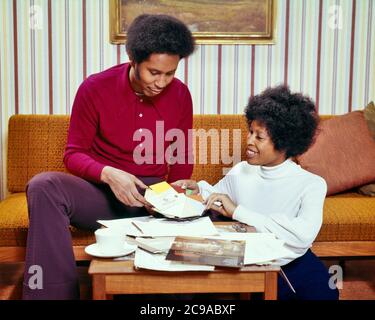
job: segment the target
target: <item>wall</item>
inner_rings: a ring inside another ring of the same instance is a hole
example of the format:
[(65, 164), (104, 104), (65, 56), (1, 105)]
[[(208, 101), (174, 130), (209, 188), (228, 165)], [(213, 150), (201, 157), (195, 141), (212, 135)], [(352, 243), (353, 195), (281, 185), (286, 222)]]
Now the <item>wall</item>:
[[(283, 83), (289, 84), (292, 90), (304, 92), (313, 98), (321, 114), (340, 114), (363, 107), (369, 101), (375, 99), (375, 26), (374, 22), (375, 0), (278, 0), (276, 45), (201, 45), (189, 59), (180, 63), (177, 76), (189, 85), (193, 97), (195, 113), (241, 113), (249, 95), (258, 93), (268, 86)], [(0, 148), (0, 197), (6, 193), (6, 155), (7, 121), (12, 114), (69, 114), (76, 90), (84, 78), (118, 63), (128, 61), (123, 47), (110, 44), (108, 38), (108, 0), (0, 0)], [(335, 12), (339, 13), (340, 19), (335, 20)], [(38, 10), (30, 12), (30, 7)], [(35, 23), (30, 28), (30, 21)]]

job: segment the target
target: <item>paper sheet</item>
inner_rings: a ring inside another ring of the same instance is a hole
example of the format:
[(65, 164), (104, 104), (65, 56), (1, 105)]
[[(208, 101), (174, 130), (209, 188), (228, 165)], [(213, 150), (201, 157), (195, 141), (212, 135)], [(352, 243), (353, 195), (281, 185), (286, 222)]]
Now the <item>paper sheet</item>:
[(295, 255), (291, 250), (287, 249), (284, 245), (284, 241), (277, 239), (274, 234), (270, 233), (245, 233), (225, 232), (221, 232), (219, 237), (211, 237), (214, 238), (236, 240), (245, 240), (246, 242), (244, 261), (244, 265), (253, 264), (270, 264), (274, 261), (278, 259), (290, 257)]
[(271, 263), (279, 259), (289, 257), (294, 254), (284, 246), (284, 242), (280, 240), (274, 239), (276, 240), (259, 241), (255, 239), (246, 241), (246, 246), (245, 253), (244, 264), (264, 264)]
[(134, 261), (134, 266), (139, 268), (162, 271), (214, 271), (214, 266), (193, 265), (189, 264), (184, 264), (173, 261), (169, 261), (165, 260), (166, 254), (152, 254), (145, 251), (141, 249), (137, 248)]
[(173, 187), (166, 182), (165, 181), (155, 184), (149, 186), (151, 190), (152, 190), (157, 193), (162, 193), (168, 190), (169, 189), (173, 189)]
[(175, 237), (165, 237), (149, 238), (137, 237), (134, 241), (133, 239), (133, 244), (134, 244), (143, 249), (149, 252), (154, 253), (168, 253), (169, 249), (170, 249), (172, 244), (174, 241)]
[(207, 236), (218, 235), (217, 229), (208, 216), (191, 221), (173, 221), (165, 219), (157, 219), (153, 217), (141, 217), (139, 218), (132, 218), (109, 220), (98, 220), (99, 223), (107, 227), (116, 228), (121, 229), (126, 234), (131, 236), (150, 237), (171, 236), (169, 237), (180, 236)]
[(98, 223), (106, 227), (109, 227), (119, 229), (127, 235), (134, 236), (142, 236), (142, 233), (131, 223), (134, 222), (145, 222), (155, 220), (155, 218), (151, 216), (144, 216), (146, 217), (126, 218), (122, 219), (104, 220), (97, 220)]
[(190, 221), (174, 221), (163, 219), (157, 219), (147, 222), (137, 221), (136, 224), (143, 232), (141, 236), (157, 237), (164, 236), (205, 236), (218, 235), (217, 230), (212, 222), (209, 217), (205, 217)]

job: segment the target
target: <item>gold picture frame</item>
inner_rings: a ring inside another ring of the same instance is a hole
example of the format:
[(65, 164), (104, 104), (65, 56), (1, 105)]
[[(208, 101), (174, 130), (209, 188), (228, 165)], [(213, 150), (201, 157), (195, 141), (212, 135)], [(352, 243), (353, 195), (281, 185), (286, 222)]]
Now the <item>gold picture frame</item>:
[(275, 38), (276, 0), (140, 0), (110, 0), (110, 42), (114, 44), (122, 44), (126, 42), (126, 28), (137, 15), (144, 13), (150, 13), (167, 14), (175, 16), (187, 24), (192, 32), (197, 44), (275, 44)]

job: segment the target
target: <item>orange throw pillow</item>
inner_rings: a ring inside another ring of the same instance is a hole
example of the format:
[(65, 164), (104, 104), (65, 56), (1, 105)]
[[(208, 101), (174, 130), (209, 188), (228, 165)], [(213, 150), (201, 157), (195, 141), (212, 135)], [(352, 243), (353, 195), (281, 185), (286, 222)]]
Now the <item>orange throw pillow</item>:
[(364, 117), (363, 111), (355, 111), (344, 115), (325, 120), (320, 123), (315, 143), (303, 155), (299, 156), (297, 160), (301, 167), (324, 178), (326, 180), (328, 187), (327, 195), (338, 193), (359, 186), (375, 181), (375, 142), (370, 132)]

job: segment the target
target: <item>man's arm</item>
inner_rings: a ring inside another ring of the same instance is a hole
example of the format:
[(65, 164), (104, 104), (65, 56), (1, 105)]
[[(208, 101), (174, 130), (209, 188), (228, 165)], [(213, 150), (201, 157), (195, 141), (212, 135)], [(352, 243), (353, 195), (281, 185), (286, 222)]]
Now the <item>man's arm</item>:
[[(178, 124), (178, 129), (182, 130), (184, 137), (184, 144), (181, 148), (177, 146), (177, 163), (169, 165), (168, 182), (172, 182), (183, 179), (190, 179), (193, 169), (193, 163), (194, 159), (193, 152), (192, 128), (193, 120), (193, 112), (192, 99), (190, 93), (188, 89), (186, 89), (186, 93), (183, 100), (182, 105), (182, 110), (180, 120)], [(177, 143), (181, 143), (181, 141), (177, 139)]]
[(67, 143), (64, 155), (64, 163), (66, 168), (75, 175), (90, 181), (98, 183), (101, 182), (100, 177), (102, 171), (105, 165), (100, 163), (93, 158), (91, 154), (91, 147), (97, 131), (98, 115), (94, 104), (88, 91), (88, 79), (78, 89), (73, 105), (68, 135)]

